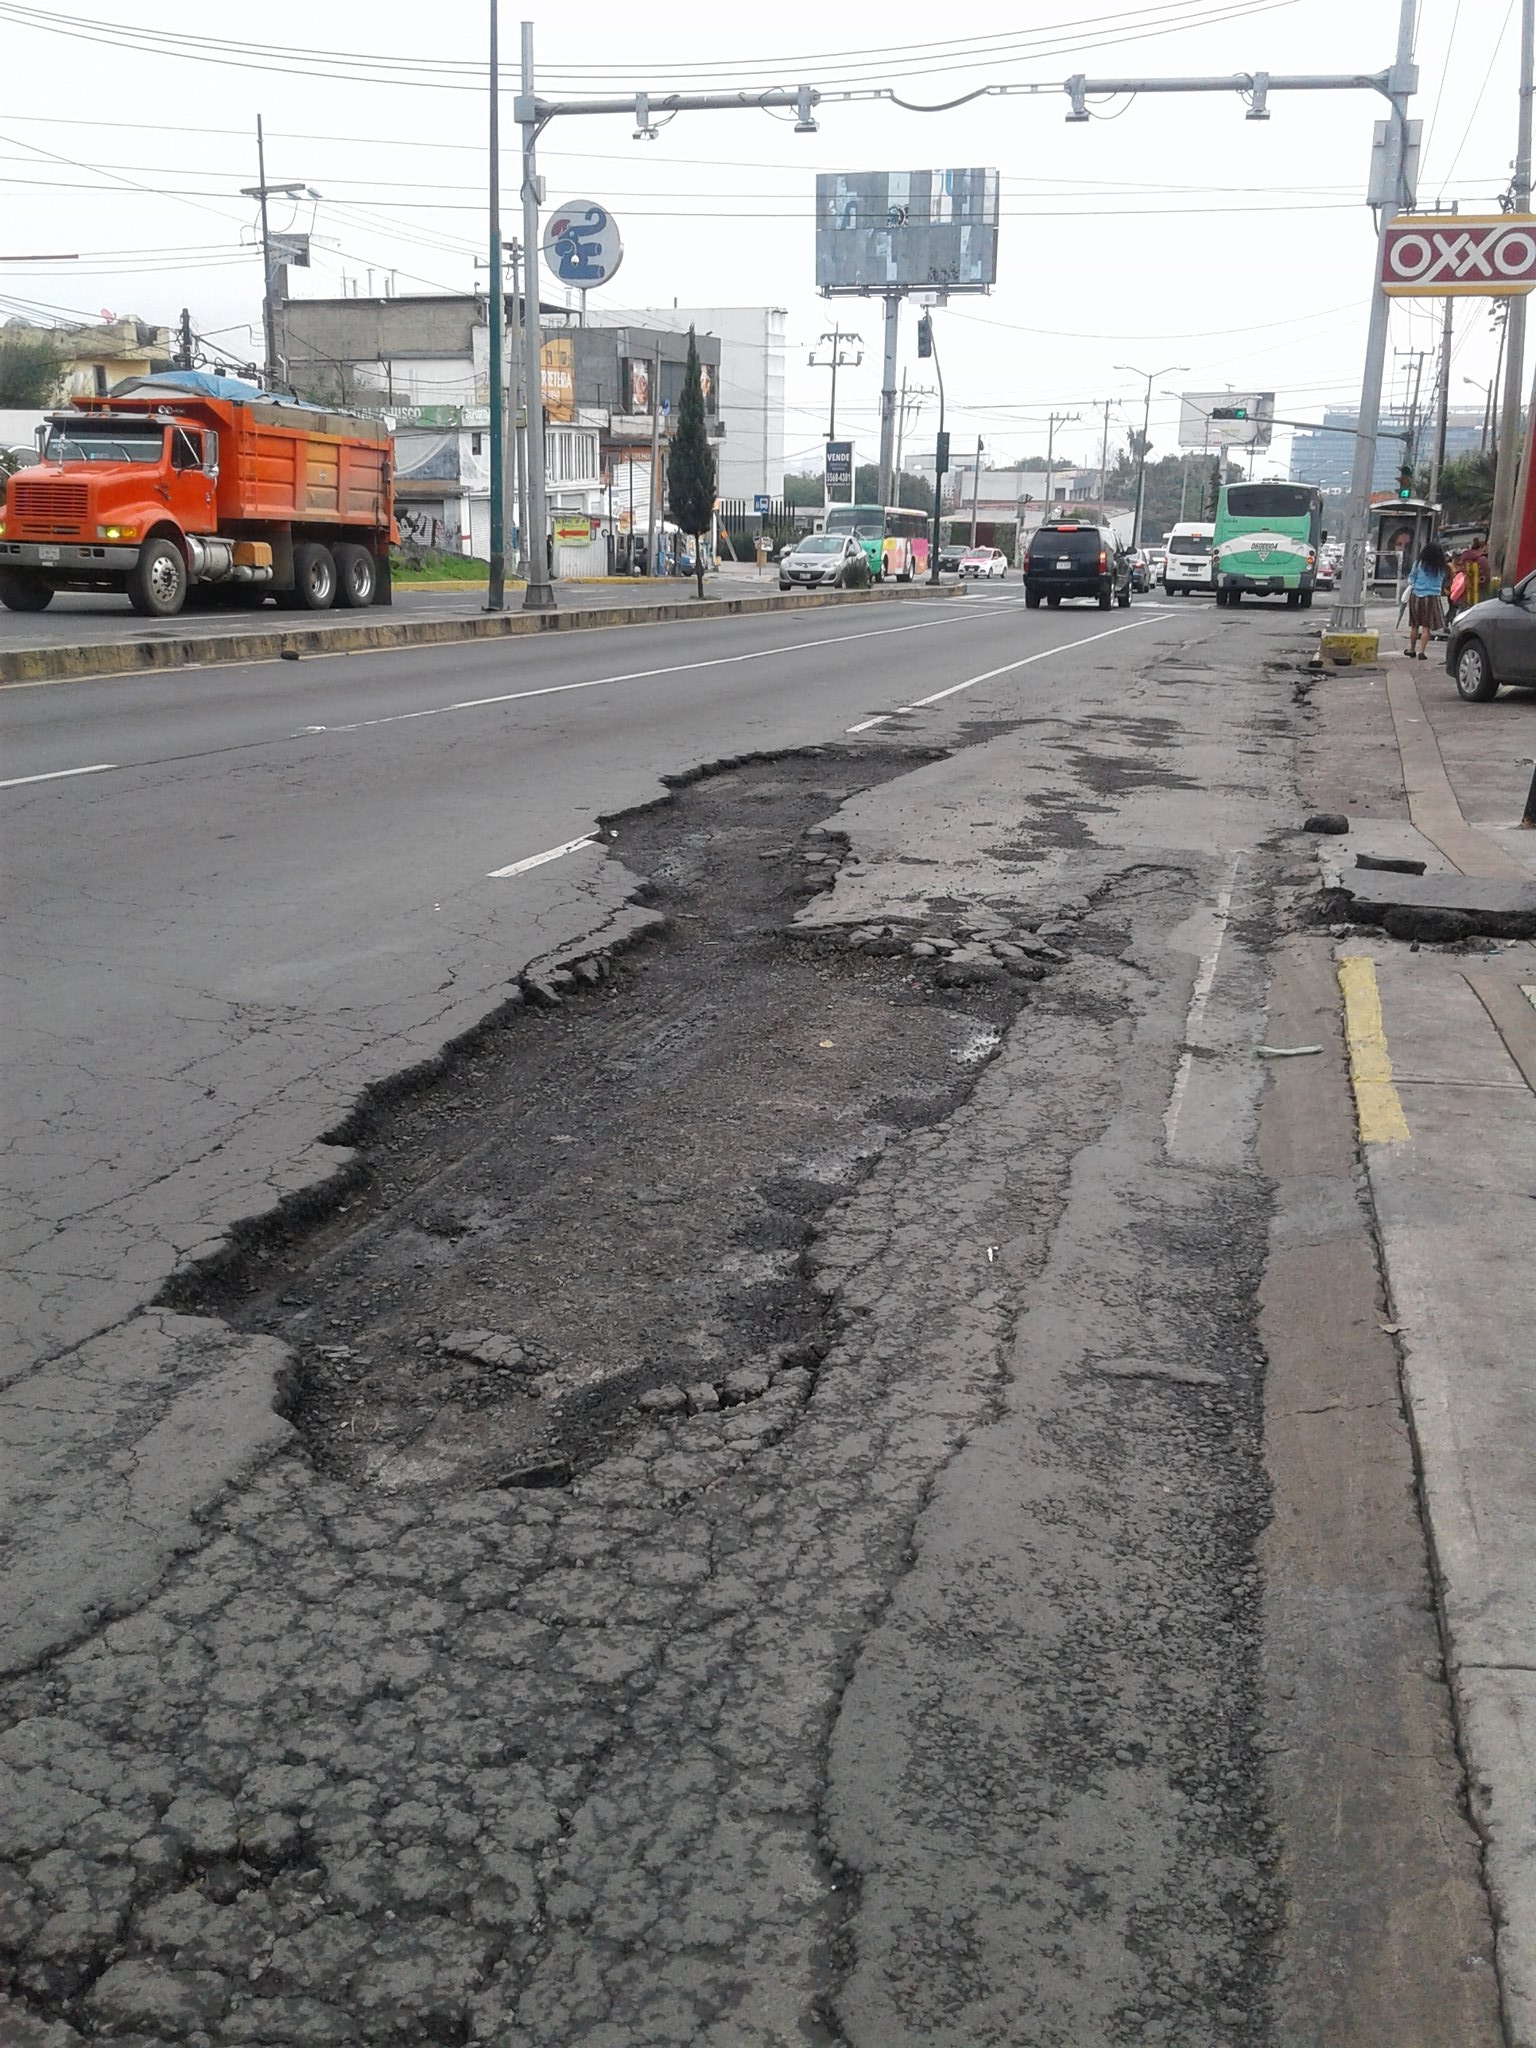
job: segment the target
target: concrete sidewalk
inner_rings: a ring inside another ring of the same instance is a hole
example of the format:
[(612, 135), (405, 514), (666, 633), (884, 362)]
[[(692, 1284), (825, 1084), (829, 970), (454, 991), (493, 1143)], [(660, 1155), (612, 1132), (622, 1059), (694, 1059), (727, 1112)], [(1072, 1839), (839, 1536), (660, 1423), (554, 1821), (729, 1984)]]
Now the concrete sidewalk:
[[(1484, 1874), (1494, 1912), (1504, 2022), (1512, 2048), (1536, 2048), (1536, 1432), (1535, 1298), (1530, 1202), (1536, 1182), (1536, 946), (1482, 939), (1441, 947), (1355, 933), (1337, 945), (1361, 1143), (1401, 1360), (1403, 1396), (1414, 1438), (1471, 1813), (1484, 1843)], [(1536, 702), (1508, 693), (1488, 705), (1463, 704), (1443, 670), (1386, 653), (1379, 668), (1325, 681), (1313, 696), (1324, 723), (1304, 778), (1310, 800), (1350, 815), (1351, 833), (1328, 844), (1324, 873), (1347, 881), (1355, 850), (1425, 859), (1428, 872), (1503, 891), (1536, 872), (1536, 837), (1516, 824), (1536, 746)]]

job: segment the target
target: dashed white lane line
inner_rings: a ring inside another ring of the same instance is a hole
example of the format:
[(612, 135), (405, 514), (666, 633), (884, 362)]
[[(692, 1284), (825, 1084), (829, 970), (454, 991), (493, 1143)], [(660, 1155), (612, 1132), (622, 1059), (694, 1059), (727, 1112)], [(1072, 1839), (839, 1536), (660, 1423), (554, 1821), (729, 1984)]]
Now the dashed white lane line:
[(104, 763), (8, 779), (0, 782), (0, 788), (10, 788), (62, 779), (114, 771), (119, 764)]
[(850, 734), (862, 733), (890, 720), (930, 706), (979, 684), (1023, 667), (1131, 630), (1140, 625), (1160, 622), (1157, 618), (1144, 618), (1121, 626), (1045, 649), (977, 675), (899, 707), (891, 713), (876, 715), (844, 730)]
[(306, 737), (324, 733), (341, 734), (555, 695), (757, 661), (767, 660), (826, 647), (838, 647), (864, 640), (933, 629), (945, 624), (985, 616), (980, 610), (955, 614), (952, 600), (941, 608), (945, 616), (906, 625), (824, 636), (811, 640), (666, 666), (505, 693), (332, 726), (307, 726), (291, 737)]
[(487, 879), (502, 879), (514, 877), (554, 861), (583, 847), (597, 843), (595, 835), (589, 834), (530, 856), (488, 873)]
[(1184, 1044), (1164, 1118), (1165, 1144), (1171, 1153), (1196, 1055), (1201, 1048), (1199, 1034), (1215, 978), (1219, 957), (1229, 924), (1237, 876), (1243, 855), (1234, 853), (1209, 922), (1207, 941), (1202, 950), (1197, 974), (1186, 1016)]

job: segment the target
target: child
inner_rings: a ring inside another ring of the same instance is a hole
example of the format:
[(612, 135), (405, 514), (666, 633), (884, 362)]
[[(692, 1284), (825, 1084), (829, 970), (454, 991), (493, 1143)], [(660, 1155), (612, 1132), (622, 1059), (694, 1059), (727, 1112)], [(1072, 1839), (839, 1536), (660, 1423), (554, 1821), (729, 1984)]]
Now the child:
[(1409, 658), (1426, 659), (1431, 634), (1441, 630), (1444, 624), (1442, 601), (1447, 579), (1447, 556), (1439, 541), (1430, 538), (1425, 544), (1411, 573), (1409, 584), (1409, 613), (1410, 643), (1405, 652)]

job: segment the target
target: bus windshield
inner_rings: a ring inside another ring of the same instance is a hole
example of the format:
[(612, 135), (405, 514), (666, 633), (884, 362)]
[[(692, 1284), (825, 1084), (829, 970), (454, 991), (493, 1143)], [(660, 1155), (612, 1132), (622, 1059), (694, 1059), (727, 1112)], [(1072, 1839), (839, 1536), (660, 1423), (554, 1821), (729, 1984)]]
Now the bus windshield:
[(1232, 519), (1277, 520), (1307, 520), (1317, 494), (1312, 487), (1280, 483), (1230, 484), (1226, 492), (1226, 511)]
[(883, 508), (870, 506), (845, 506), (830, 507), (826, 517), (825, 530), (830, 533), (852, 534), (861, 539), (882, 539), (886, 530), (886, 516)]

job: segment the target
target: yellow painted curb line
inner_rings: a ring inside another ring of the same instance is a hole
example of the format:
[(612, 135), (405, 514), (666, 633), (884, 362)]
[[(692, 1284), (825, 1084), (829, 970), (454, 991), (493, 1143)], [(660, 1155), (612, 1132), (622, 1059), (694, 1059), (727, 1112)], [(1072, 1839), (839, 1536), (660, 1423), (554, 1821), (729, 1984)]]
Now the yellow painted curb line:
[(1364, 956), (1348, 956), (1340, 960), (1337, 971), (1345, 1008), (1345, 1032), (1361, 1142), (1367, 1144), (1399, 1142), (1410, 1139), (1409, 1127), (1393, 1080), (1373, 960)]

